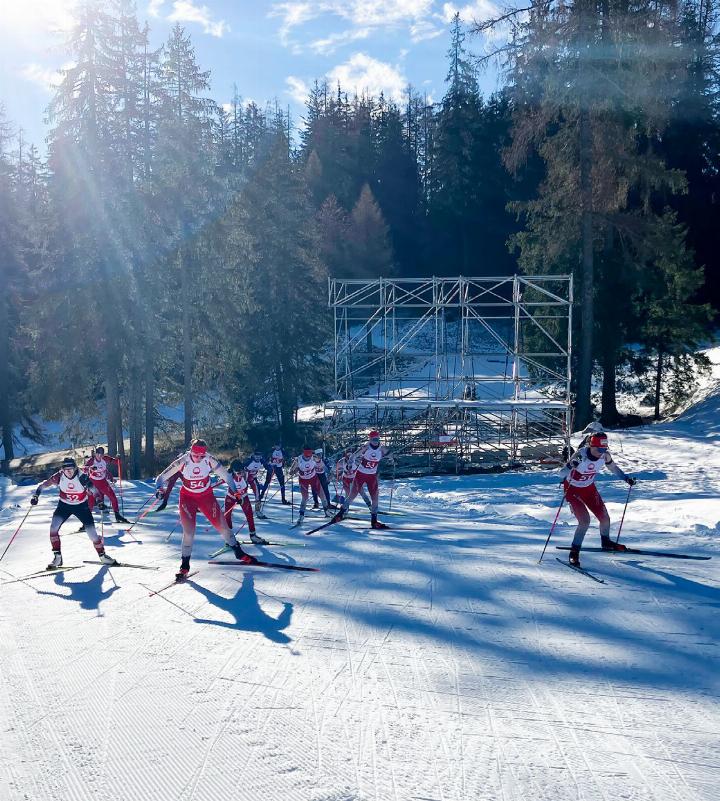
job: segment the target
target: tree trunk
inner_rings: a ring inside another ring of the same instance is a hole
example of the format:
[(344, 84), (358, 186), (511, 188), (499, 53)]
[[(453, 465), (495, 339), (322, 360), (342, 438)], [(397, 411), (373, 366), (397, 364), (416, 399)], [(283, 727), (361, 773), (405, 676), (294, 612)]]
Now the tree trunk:
[(591, 387), (593, 355), (594, 303), (594, 258), (593, 247), (594, 241), (592, 206), (592, 136), (590, 116), (588, 108), (582, 108), (580, 114), (580, 173), (582, 256), (581, 266), (582, 284), (581, 309), (581, 338), (578, 371), (576, 411), (576, 425), (580, 430), (591, 421)]
[(181, 281), (182, 309), (183, 345), (183, 373), (184, 395), (184, 445), (189, 446), (193, 436), (193, 396), (192, 379), (193, 357), (190, 327), (191, 323), (190, 306), (191, 302), (190, 291), (190, 280), (188, 260), (181, 247), (178, 252)]
[(129, 420), (130, 452), (129, 469), (130, 477), (134, 479), (140, 478), (141, 474), (142, 454), (142, 393), (141, 370), (137, 362), (133, 362), (130, 373), (129, 400)]
[(659, 348), (658, 353), (656, 370), (655, 391), (654, 418), (657, 421), (660, 417), (660, 408), (661, 396), (662, 378), (663, 362), (664, 356), (663, 351)]
[(616, 383), (616, 369), (617, 365), (616, 352), (613, 348), (612, 351), (606, 354), (603, 359), (602, 410), (601, 421), (604, 426), (609, 427), (617, 423), (619, 416), (617, 408)]
[(154, 398), (155, 382), (154, 363), (149, 351), (146, 355), (145, 366), (145, 470), (147, 475), (154, 475), (155, 471), (155, 445), (154, 441), (155, 427)]
[(12, 422), (10, 418), (10, 403), (9, 354), (10, 350), (9, 341), (8, 306), (6, 292), (1, 292), (0, 297), (0, 427), (2, 431), (3, 458), (0, 464), (0, 473), (9, 474), (9, 463), (14, 457), (12, 434)]
[(107, 376), (105, 381), (106, 399), (106, 414), (107, 420), (106, 425), (106, 429), (108, 452), (109, 456), (117, 456), (117, 451), (118, 434), (117, 429), (116, 406), (114, 394), (117, 390), (117, 385), (112, 376)]

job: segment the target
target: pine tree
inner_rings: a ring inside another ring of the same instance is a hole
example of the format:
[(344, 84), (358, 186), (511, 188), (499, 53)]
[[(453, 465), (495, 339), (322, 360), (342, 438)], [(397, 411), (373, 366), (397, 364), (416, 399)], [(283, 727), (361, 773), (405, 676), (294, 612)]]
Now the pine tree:
[(389, 230), (379, 206), (369, 186), (365, 184), (351, 214), (347, 240), (348, 262), (352, 269), (352, 276), (366, 278), (389, 277), (394, 273), (393, 253), (389, 237)]

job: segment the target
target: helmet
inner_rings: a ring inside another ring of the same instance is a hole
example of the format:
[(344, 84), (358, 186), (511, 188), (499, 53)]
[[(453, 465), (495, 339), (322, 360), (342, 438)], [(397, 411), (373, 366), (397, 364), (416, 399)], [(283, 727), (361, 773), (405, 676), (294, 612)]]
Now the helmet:
[(102, 446), (97, 446), (95, 449), (95, 453), (97, 454), (104, 455), (105, 451), (104, 447)]
[(190, 448), (190, 452), (195, 455), (204, 456), (207, 452), (207, 445), (205, 441), (200, 439), (195, 439), (192, 443)]
[(64, 457), (62, 464), (62, 469), (67, 469), (71, 468), (76, 469), (77, 465), (75, 460), (70, 457)]
[(608, 449), (608, 441), (607, 436), (603, 433), (597, 433), (592, 435), (589, 442), (590, 447), (599, 449), (604, 451)]
[(241, 459), (235, 459), (231, 462), (230, 469), (232, 473), (240, 473), (243, 469), (243, 465)]

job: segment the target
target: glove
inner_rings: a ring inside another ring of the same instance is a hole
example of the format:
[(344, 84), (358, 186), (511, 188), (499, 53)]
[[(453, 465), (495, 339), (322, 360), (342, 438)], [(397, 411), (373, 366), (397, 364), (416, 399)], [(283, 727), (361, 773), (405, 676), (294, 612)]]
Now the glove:
[(82, 486), (87, 487), (90, 483), (90, 479), (88, 475), (86, 474), (81, 474), (80, 473), (79, 480), (82, 485)]
[(626, 483), (630, 486), (634, 486), (637, 482), (635, 478), (630, 476), (626, 476), (625, 479)]
[(35, 507), (38, 503), (39, 498), (37, 494), (33, 494), (30, 499), (30, 504)]
[(165, 494), (163, 488), (158, 488), (155, 493), (155, 497), (158, 499), (163, 499)]

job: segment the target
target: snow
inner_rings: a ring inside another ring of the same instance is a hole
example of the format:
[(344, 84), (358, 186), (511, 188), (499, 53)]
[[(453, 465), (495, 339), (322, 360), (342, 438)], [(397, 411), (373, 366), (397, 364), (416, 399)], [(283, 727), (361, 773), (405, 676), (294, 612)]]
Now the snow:
[[(288, 530), (290, 510), (272, 499), (257, 530), (271, 539), (298, 546), (247, 549), (266, 558), (320, 567), (319, 573), (210, 566), (205, 556), (220, 544), (218, 535), (198, 529), (191, 582), (151, 598), (148, 591), (170, 581), (180, 559), (175, 506), (135, 527), (139, 541), (106, 524), (107, 551), (128, 562), (158, 566), (158, 572), (85, 565), (76, 571), (0, 586), (0, 798), (8, 801), (213, 800), (386, 801), (567, 800), (692, 801), (716, 799), (719, 776), (720, 691), (718, 649), (720, 628), (720, 375), (717, 371), (696, 404), (674, 422), (609, 435), (616, 462), (640, 480), (631, 493), (621, 539), (630, 545), (713, 557), (709, 562), (585, 553), (582, 564), (607, 582), (603, 586), (556, 563), (554, 544), (569, 544), (574, 526), (566, 508), (542, 564), (537, 562), (561, 496), (554, 471), (405, 479), (394, 486), (390, 532), (371, 534), (364, 520), (351, 520), (310, 537)], [(0, 564), (3, 581), (42, 568), (49, 559), (48, 526), (57, 495), (47, 490)], [(0, 547), (3, 551), (26, 511), (31, 488), (0, 484), (0, 507), (21, 504), (0, 514)], [(90, 543), (71, 521), (62, 540), (66, 565), (95, 557)], [(616, 533), (628, 488), (607, 472), (600, 483)], [(125, 511), (131, 516), (151, 492), (139, 481), (124, 488)], [(599, 544), (595, 525), (585, 544)], [(389, 483), (383, 484), (383, 507), (388, 505)]]

